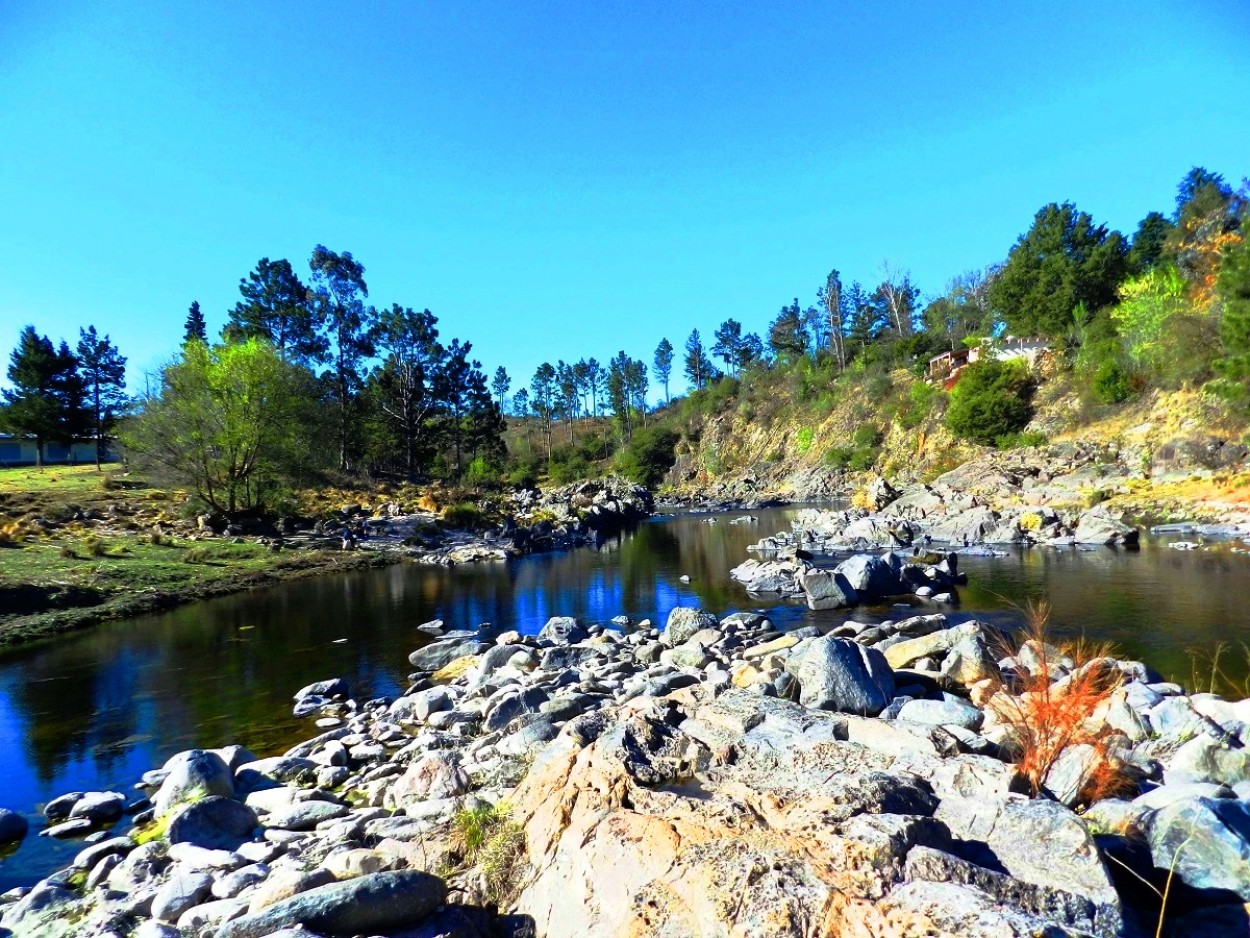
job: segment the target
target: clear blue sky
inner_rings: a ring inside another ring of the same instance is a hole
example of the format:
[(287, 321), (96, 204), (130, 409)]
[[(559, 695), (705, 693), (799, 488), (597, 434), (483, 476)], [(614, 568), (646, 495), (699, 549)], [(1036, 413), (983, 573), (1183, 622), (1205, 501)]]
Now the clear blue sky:
[(90, 323), (113, 337), (138, 373), (175, 353), (189, 301), (199, 299), (214, 333), (237, 298), (237, 282), (262, 256), (289, 258), (302, 274), (314, 244), (350, 251), (364, 264), (372, 302), (430, 308), (445, 335), (470, 339), (487, 369), (503, 364), (524, 384), (543, 359), (607, 358), (620, 348), (647, 361), (662, 335), (679, 348), (692, 326), (707, 335), (728, 316), (757, 331), (793, 296), (808, 305), (831, 266), (868, 284), (885, 258), (907, 269), (929, 297), (958, 272), (1001, 260), (1041, 204), (1066, 200), (1129, 233), (1150, 209), (1170, 211), (1176, 183), (1196, 163), (1236, 181), (1250, 172), (1250, 6), (1242, 0), (1119, 3), (424, 3), (52, 3), (5, 0), (0, 5), (0, 355), (8, 352), (25, 322), (59, 339)]

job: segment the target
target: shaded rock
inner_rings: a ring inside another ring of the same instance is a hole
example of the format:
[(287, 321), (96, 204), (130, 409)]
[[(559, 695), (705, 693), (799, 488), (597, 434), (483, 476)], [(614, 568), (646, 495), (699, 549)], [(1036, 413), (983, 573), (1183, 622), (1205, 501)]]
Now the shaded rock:
[(0, 808), (0, 844), (23, 839), (28, 831), (29, 825), (27, 819), (22, 815), (7, 808)]
[(279, 902), (265, 910), (225, 924), (218, 932), (218, 938), (263, 938), (280, 929), (302, 925), (312, 930), (335, 934), (355, 934), (388, 931), (419, 924), (446, 900), (446, 888), (442, 880), (427, 873), (413, 870), (376, 873), (311, 889)]
[(168, 829), (168, 839), (171, 844), (188, 843), (211, 849), (232, 849), (248, 838), (258, 823), (255, 812), (243, 803), (219, 796), (210, 796), (187, 807), (175, 816)]
[(559, 616), (550, 618), (540, 631), (538, 637), (540, 641), (549, 641), (560, 645), (571, 644), (586, 640), (589, 636), (589, 632), (576, 618), (567, 616)]
[(312, 830), (321, 822), (345, 816), (349, 811), (347, 806), (325, 801), (316, 800), (298, 803), (272, 813), (265, 818), (264, 825), (268, 828), (275, 828), (287, 830), (302, 831)]
[(1226, 899), (1231, 895), (1250, 902), (1250, 804), (1241, 800), (1199, 798), (1176, 802), (1161, 808), (1149, 822), (1149, 843), (1154, 865), (1161, 870), (1175, 869), (1175, 875), (1193, 889)]
[(152, 902), (151, 915), (159, 921), (174, 924), (190, 909), (199, 904), (208, 896), (213, 883), (213, 877), (205, 872), (182, 872), (175, 870), (157, 892)]
[(835, 578), (840, 577), (860, 599), (883, 597), (900, 594), (908, 590), (899, 575), (901, 564), (895, 565), (888, 561), (886, 557), (897, 559), (895, 555), (888, 553), (883, 557), (865, 554), (854, 555), (834, 568)]
[(801, 581), (808, 607), (815, 611), (854, 606), (858, 601), (858, 594), (845, 577), (833, 570), (810, 570), (802, 576)]
[(474, 638), (451, 638), (433, 642), (409, 654), (409, 662), (413, 667), (427, 671), (438, 671), (457, 659), (481, 654), (491, 646)]

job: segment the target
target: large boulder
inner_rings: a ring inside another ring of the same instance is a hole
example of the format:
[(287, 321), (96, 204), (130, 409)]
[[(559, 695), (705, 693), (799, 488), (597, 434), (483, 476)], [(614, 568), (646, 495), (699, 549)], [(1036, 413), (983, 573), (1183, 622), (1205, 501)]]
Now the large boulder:
[(834, 570), (813, 570), (808, 571), (802, 576), (801, 581), (808, 607), (815, 611), (853, 606), (858, 602), (857, 592), (843, 576)]
[(409, 662), (413, 667), (428, 671), (437, 671), (458, 658), (477, 655), (488, 649), (490, 645), (475, 638), (451, 638), (435, 641), (418, 649), (409, 655)]
[(229, 766), (217, 753), (206, 750), (190, 750), (174, 755), (163, 767), (168, 773), (153, 800), (156, 816), (163, 816), (179, 806), (211, 796), (232, 797), (235, 793), (233, 775)]
[(1082, 544), (1093, 544), (1113, 546), (1118, 545), (1135, 545), (1139, 538), (1138, 530), (1113, 517), (1104, 509), (1096, 507), (1081, 515), (1073, 535), (1074, 542)]
[(385, 797), (388, 807), (398, 808), (421, 801), (457, 797), (468, 791), (469, 780), (454, 754), (443, 751), (434, 751), (414, 763), (388, 787)]
[(262, 911), (222, 925), (217, 932), (218, 938), (264, 938), (282, 929), (302, 926), (313, 932), (335, 935), (373, 934), (419, 925), (446, 900), (446, 885), (437, 877), (415, 869), (375, 873), (310, 889), (279, 902)]
[(854, 555), (838, 565), (834, 573), (863, 599), (882, 598), (906, 592), (906, 587), (900, 577), (901, 564), (896, 555), (888, 552), (882, 556), (863, 554)]
[(249, 838), (258, 821), (255, 812), (245, 804), (225, 797), (211, 796), (188, 806), (174, 817), (168, 828), (168, 839), (171, 844), (188, 843), (204, 848), (231, 850)]
[(540, 631), (538, 637), (540, 641), (549, 641), (559, 644), (570, 644), (586, 640), (589, 636), (589, 632), (576, 618), (568, 616), (559, 616), (550, 618)]
[(716, 628), (720, 622), (715, 615), (695, 608), (678, 606), (671, 610), (661, 637), (662, 642), (672, 647), (680, 645), (698, 632), (706, 628)]
[(1162, 870), (1175, 870), (1175, 875), (1191, 888), (1225, 901), (1231, 896), (1250, 903), (1250, 804), (1240, 799), (1195, 798), (1175, 802), (1160, 809), (1151, 819), (1148, 832), (1151, 855), (1155, 866)]
[(801, 688), (800, 703), (811, 708), (875, 716), (888, 706), (895, 693), (893, 674), (885, 658), (879, 651), (846, 639), (824, 636), (810, 642), (798, 658), (787, 661), (787, 668), (799, 682)]
[(7, 808), (0, 808), (0, 844), (4, 844), (24, 838), (28, 830), (28, 822), (24, 816)]

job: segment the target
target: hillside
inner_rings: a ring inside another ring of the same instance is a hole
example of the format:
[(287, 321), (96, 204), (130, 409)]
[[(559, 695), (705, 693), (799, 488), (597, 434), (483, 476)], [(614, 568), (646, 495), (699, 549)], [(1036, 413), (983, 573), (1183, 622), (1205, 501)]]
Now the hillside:
[(1077, 372), (1053, 355), (1034, 367), (1033, 418), (1006, 450), (957, 439), (943, 422), (950, 396), (902, 369), (875, 375), (849, 373), (819, 388), (810, 388), (799, 373), (758, 372), (721, 385), (674, 406), (666, 418), (682, 430), (675, 463), (665, 482), (682, 499), (751, 502), (772, 498), (813, 499), (852, 495), (877, 473), (896, 483), (929, 482), (958, 467), (1001, 465), (1049, 477), (1075, 475), (1069, 480), (1072, 503), (1103, 502), (1147, 519), (1228, 521), (1250, 516), (1250, 452), (1247, 421), (1218, 396), (1201, 390), (1147, 391), (1120, 405), (1105, 405), (1089, 399)]

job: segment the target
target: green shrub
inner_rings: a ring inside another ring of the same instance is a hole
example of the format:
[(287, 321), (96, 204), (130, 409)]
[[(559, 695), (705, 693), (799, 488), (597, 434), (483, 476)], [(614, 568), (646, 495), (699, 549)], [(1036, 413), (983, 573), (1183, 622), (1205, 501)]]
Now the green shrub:
[(595, 474), (594, 466), (574, 446), (562, 446), (552, 450), (548, 475), (553, 483), (563, 485), (587, 478)]
[(1046, 441), (1045, 435), (1036, 431), (1025, 431), (1000, 436), (995, 440), (995, 444), (998, 449), (1003, 450), (1022, 448), (1035, 448), (1045, 445)]
[(987, 445), (993, 445), (998, 437), (1012, 434), (1023, 429), (1032, 417), (1031, 397), (1032, 385), (1022, 364), (988, 359), (971, 364), (961, 372), (957, 383), (951, 394), (945, 420), (947, 426), (956, 436)]
[(1128, 400), (1132, 393), (1129, 376), (1119, 362), (1111, 357), (1101, 362), (1095, 372), (1093, 380), (1093, 389), (1096, 396), (1102, 403), (1115, 404)]
[(809, 451), (812, 445), (814, 437), (814, 431), (808, 427), (803, 427), (798, 430), (795, 440), (795, 447), (798, 454), (803, 455)]
[(884, 438), (882, 431), (876, 426), (870, 423), (865, 423), (857, 427), (852, 436), (852, 440), (857, 449), (878, 446)]
[(631, 441), (616, 454), (614, 461), (617, 471), (634, 481), (649, 488), (656, 488), (676, 460), (676, 447), (680, 436), (673, 430), (662, 427), (650, 427), (635, 432)]
[(207, 562), (209, 558), (209, 553), (206, 548), (197, 547), (188, 550), (183, 557), (183, 562), (190, 564), (202, 564)]
[(902, 426), (906, 429), (913, 429), (919, 426), (930, 414), (934, 403), (939, 393), (936, 387), (923, 380), (918, 380), (913, 382), (908, 391), (907, 401), (899, 412), (899, 419)]
[(444, 509), (441, 520), (446, 527), (471, 530), (480, 530), (489, 526), (482, 509), (477, 505), (470, 502), (459, 502)]

